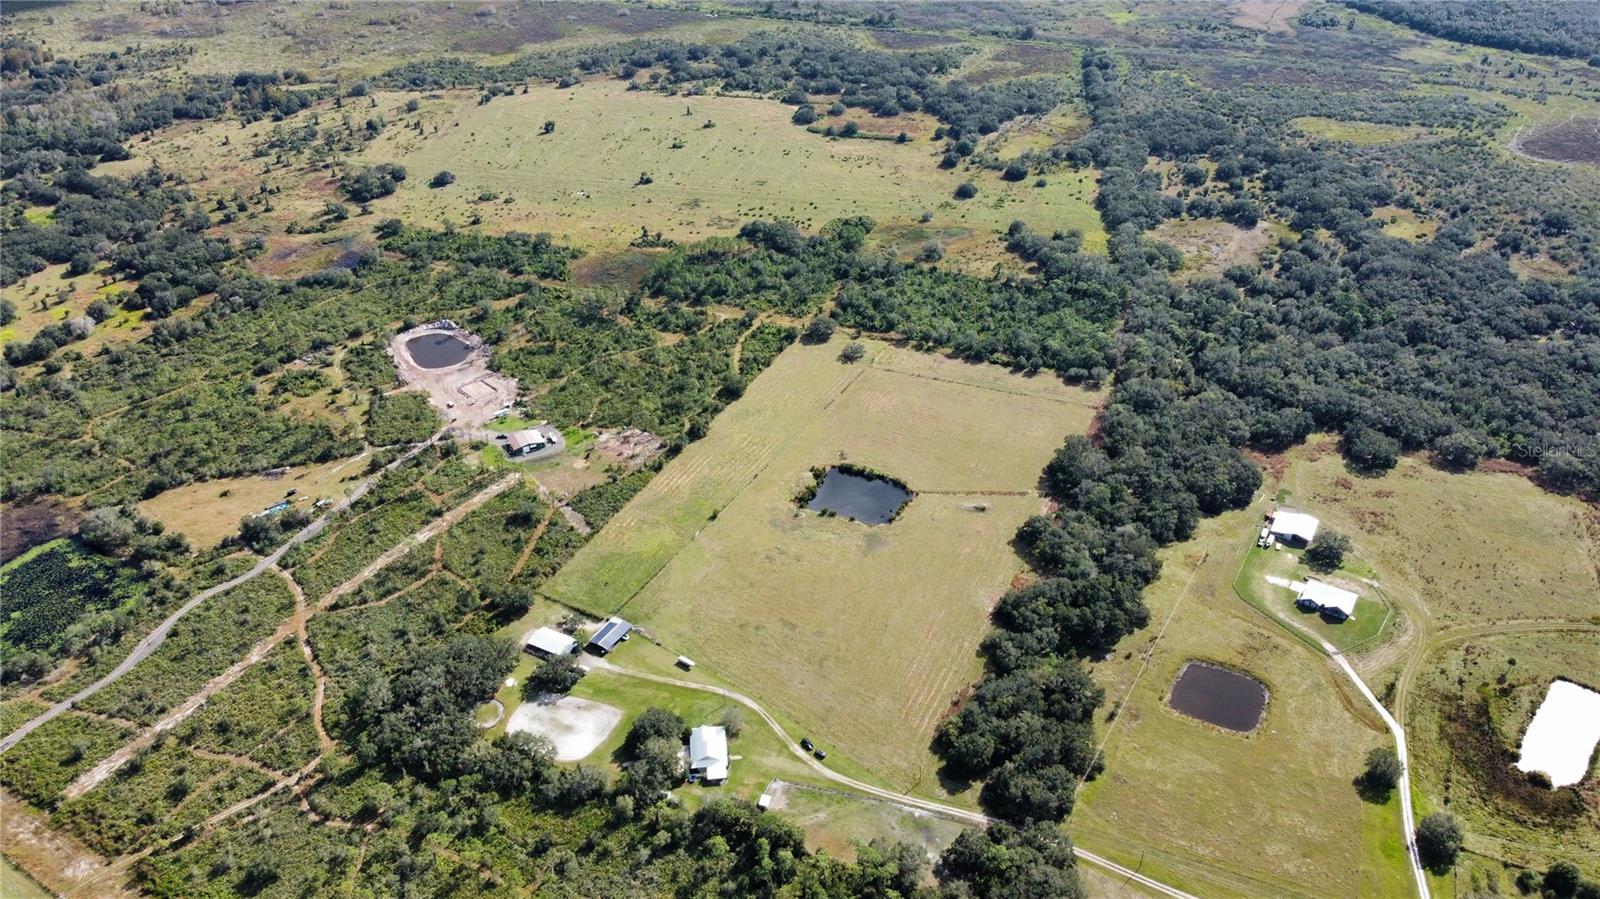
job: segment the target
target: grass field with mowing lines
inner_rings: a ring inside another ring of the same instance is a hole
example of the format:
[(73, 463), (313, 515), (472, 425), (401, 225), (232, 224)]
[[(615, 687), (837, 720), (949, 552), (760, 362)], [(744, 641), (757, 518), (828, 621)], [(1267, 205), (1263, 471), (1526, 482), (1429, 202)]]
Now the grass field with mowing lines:
[[(1394, 623), (1394, 612), (1373, 587), (1346, 573), (1319, 574), (1300, 564), (1299, 554), (1286, 550), (1269, 550), (1251, 548), (1234, 586), (1239, 596), (1269, 615), (1277, 617), (1291, 627), (1330, 644), (1343, 652), (1365, 652), (1376, 648), (1389, 632), (1387, 628)], [(1266, 581), (1269, 576), (1300, 582), (1308, 577), (1338, 581), (1340, 585), (1359, 594), (1354, 616), (1342, 622), (1331, 622), (1318, 613), (1309, 613), (1296, 608), (1294, 590)]]
[[(623, 81), (593, 80), (566, 91), (544, 86), (478, 106), (476, 92), (445, 92), (442, 100), (425, 101), (421, 115), (427, 134), (392, 127), (362, 151), (368, 162), (399, 162), (411, 175), (394, 196), (374, 203), (377, 212), (424, 224), (447, 218), (460, 223), (477, 213), (490, 230), (547, 231), (566, 244), (618, 247), (637, 237), (642, 226), (684, 241), (732, 231), (751, 218), (784, 217), (813, 229), (836, 217), (865, 214), (888, 226), (913, 224), (926, 209), (937, 227), (965, 227), (988, 242), (1018, 218), (1040, 231), (1080, 229), (1090, 249), (1103, 249), (1105, 236), (1093, 207), (1094, 179), (1062, 173), (1043, 187), (1002, 181), (996, 172), (940, 170), (934, 146), (926, 141), (832, 140), (789, 123), (793, 108), (768, 100), (718, 96), (670, 97), (648, 91), (628, 91)], [(951, 194), (963, 180), (972, 180), (981, 190), (973, 200), (955, 201)], [(440, 190), (428, 187), (429, 178), (443, 168), (457, 175), (456, 183)], [(406, 95), (383, 94), (379, 107), (399, 106)], [(558, 123), (552, 135), (538, 133), (546, 119)], [(498, 195), (492, 202), (477, 201), (485, 189)], [(648, 172), (654, 183), (636, 185), (641, 172)]]
[[(1067, 435), (1087, 428), (1097, 396), (1046, 377), (1030, 378), (869, 342), (868, 362), (852, 366), (836, 361), (841, 339), (828, 345), (791, 347), (716, 421), (707, 437), (692, 445), (622, 510), (545, 589), (552, 598), (601, 614), (619, 611), (675, 651), (690, 655), (837, 754), (891, 784), (936, 796), (940, 791), (927, 745), (937, 721), (980, 670), (975, 652), (991, 605), (1023, 567), (1008, 544), (1018, 525), (1042, 506), (1031, 491), (1046, 461)], [(893, 524), (874, 527), (797, 511), (792, 498), (810, 478), (809, 468), (845, 460), (903, 478), (918, 495)]]

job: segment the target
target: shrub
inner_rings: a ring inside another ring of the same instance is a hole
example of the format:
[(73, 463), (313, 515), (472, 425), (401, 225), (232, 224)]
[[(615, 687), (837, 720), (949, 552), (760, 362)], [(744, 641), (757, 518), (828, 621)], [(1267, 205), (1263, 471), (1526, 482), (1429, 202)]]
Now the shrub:
[(1386, 798), (1398, 786), (1403, 770), (1403, 766), (1394, 750), (1387, 747), (1380, 747), (1369, 751), (1366, 760), (1366, 767), (1361, 777), (1363, 788), (1370, 791), (1376, 796)]
[(815, 344), (825, 343), (834, 335), (836, 328), (836, 324), (833, 319), (825, 316), (817, 316), (810, 320), (803, 332), (803, 338), (805, 342)]
[(1416, 843), (1418, 852), (1424, 864), (1437, 871), (1442, 871), (1453, 866), (1462, 846), (1463, 834), (1454, 816), (1448, 813), (1437, 812), (1424, 817), (1416, 829)]
[(969, 181), (961, 183), (954, 191), (954, 196), (958, 199), (970, 199), (976, 196), (978, 190), (975, 184)]
[(433, 188), (441, 188), (449, 185), (455, 182), (456, 176), (448, 170), (441, 170), (430, 179), (429, 186)]

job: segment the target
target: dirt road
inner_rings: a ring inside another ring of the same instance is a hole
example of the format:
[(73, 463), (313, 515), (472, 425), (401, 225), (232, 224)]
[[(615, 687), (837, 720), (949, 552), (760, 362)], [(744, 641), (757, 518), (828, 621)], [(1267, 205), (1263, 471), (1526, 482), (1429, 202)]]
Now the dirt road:
[(435, 434), (431, 439), (416, 445), (360, 484), (326, 513), (302, 529), (245, 573), (200, 592), (186, 602), (159, 624), (137, 644), (133, 651), (108, 673), (62, 702), (57, 703), (0, 740), (0, 754), (7, 752), (36, 729), (118, 680), (159, 648), (175, 625), (204, 601), (242, 584), (274, 567), (289, 550), (321, 533), (333, 518), (347, 509), (364, 495), (381, 476), (408, 460), (439, 439), (440, 434)]

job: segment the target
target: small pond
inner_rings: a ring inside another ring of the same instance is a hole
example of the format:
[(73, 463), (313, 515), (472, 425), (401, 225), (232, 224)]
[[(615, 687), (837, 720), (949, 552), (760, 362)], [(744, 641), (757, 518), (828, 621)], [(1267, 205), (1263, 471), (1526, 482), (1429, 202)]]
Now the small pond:
[(449, 367), (465, 361), (470, 351), (469, 345), (461, 338), (455, 334), (434, 332), (416, 336), (407, 341), (406, 349), (412, 360), (419, 366), (426, 369), (435, 369)]
[(1172, 689), (1168, 704), (1175, 710), (1232, 731), (1246, 733), (1254, 730), (1260, 724), (1268, 696), (1265, 686), (1255, 679), (1239, 673), (1205, 663), (1191, 662), (1184, 667)]
[(814, 496), (806, 506), (810, 511), (829, 512), (867, 524), (883, 524), (893, 521), (900, 510), (913, 496), (904, 486), (888, 479), (863, 476), (835, 467), (828, 470), (819, 483)]

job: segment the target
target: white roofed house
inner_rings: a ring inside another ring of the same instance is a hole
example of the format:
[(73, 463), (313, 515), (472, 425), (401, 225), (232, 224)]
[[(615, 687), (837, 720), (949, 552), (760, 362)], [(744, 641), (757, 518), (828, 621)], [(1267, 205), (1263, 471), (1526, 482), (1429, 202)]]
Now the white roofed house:
[(730, 761), (725, 727), (708, 725), (694, 728), (690, 733), (688, 754), (690, 779), (702, 781), (709, 784), (720, 784), (728, 777)]
[(1320, 523), (1316, 517), (1293, 509), (1279, 508), (1273, 515), (1268, 527), (1271, 534), (1283, 542), (1304, 547), (1312, 543)]
[(1292, 586), (1299, 591), (1296, 604), (1303, 608), (1316, 610), (1339, 620), (1353, 618), (1358, 598), (1358, 594), (1321, 581), (1308, 580), (1303, 583), (1298, 583)]

